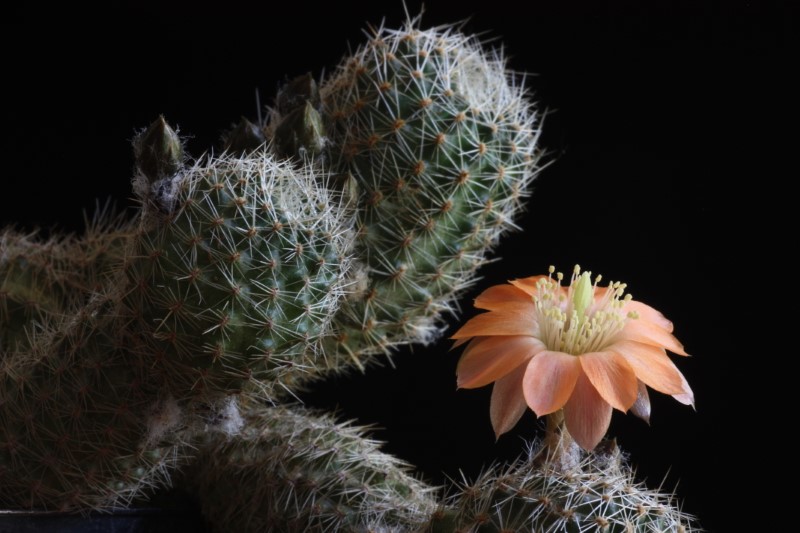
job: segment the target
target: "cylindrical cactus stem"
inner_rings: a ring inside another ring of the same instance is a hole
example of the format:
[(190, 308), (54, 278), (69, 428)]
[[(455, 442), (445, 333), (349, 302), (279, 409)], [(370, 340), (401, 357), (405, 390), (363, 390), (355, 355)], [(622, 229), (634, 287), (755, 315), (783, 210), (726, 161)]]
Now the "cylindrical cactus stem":
[(170, 195), (153, 202), (145, 195), (161, 193), (143, 187), (145, 211), (125, 271), (130, 289), (123, 300), (128, 314), (153, 355), (151, 363), (176, 398), (212, 399), (256, 386), (261, 396), (273, 397), (275, 388), (291, 387), (291, 381), (324, 358), (318, 348), (319, 339), (328, 333), (330, 321), (345, 291), (352, 239), (352, 221), (341, 202), (341, 195), (327, 189), (317, 171), (277, 160), (264, 151), (242, 158), (227, 156), (201, 161), (172, 178)]
[(34, 234), (5, 230), (0, 235), (0, 353), (27, 346), (33, 321), (45, 319), (49, 315), (61, 315), (67, 307), (74, 284), (84, 284), (82, 272), (76, 272), (63, 250), (69, 244), (53, 239), (41, 240)]
[(357, 252), (368, 277), (360, 293), (347, 300), (335, 318), (339, 337), (329, 345), (327, 362), (335, 367), (368, 360), (368, 355), (385, 352), (400, 344), (432, 341), (440, 334), (442, 313), (455, 311), (455, 297), (473, 282), (476, 269), (486, 262), (488, 253), (504, 231), (514, 227), (513, 220), (538, 170), (540, 118), (497, 52), (485, 52), (477, 41), (449, 27), (420, 31), (413, 21), (401, 30), (381, 29), (321, 87), (322, 115), (327, 130), (332, 173), (351, 176), (358, 188), (357, 231)]
[(29, 341), (37, 324), (46, 323), (63, 315), (69, 309), (86, 304), (93, 292), (101, 289), (107, 278), (122, 259), (132, 228), (123, 219), (111, 217), (101, 212), (83, 236), (65, 235), (42, 238), (34, 232), (25, 233), (9, 229), (0, 231), (0, 352), (29, 348)]
[(607, 454), (587, 454), (576, 464), (566, 467), (561, 458), (549, 456), (546, 450), (532, 448), (529, 455), (500, 473), (489, 471), (472, 484), (464, 485), (432, 519), (429, 531), (435, 533), (466, 531), (477, 533), (530, 532), (575, 533), (589, 531), (605, 533), (688, 532), (699, 531), (693, 518), (675, 506), (674, 498), (648, 489), (634, 480), (633, 474), (621, 458), (614, 444), (606, 446)]
[(182, 444), (173, 438), (184, 422), (183, 414), (147, 373), (148, 367), (137, 362), (136, 340), (128, 335), (119, 319), (119, 283), (111, 292), (96, 294), (87, 305), (52, 318), (50, 326), (34, 333), (28, 350), (19, 349), (5, 355), (0, 366), (0, 506), (25, 509), (82, 510), (123, 506), (169, 480), (169, 473), (182, 459)]
[(433, 491), (409, 475), (407, 466), (397, 459), (381, 452), (378, 443), (365, 437), (361, 429), (351, 425), (338, 423), (329, 415), (315, 415), (300, 407), (273, 407), (251, 406), (244, 410), (245, 428), (234, 439), (215, 434), (189, 472), (187, 485), (193, 487), (202, 503), (204, 514), (217, 531), (280, 531), (284, 532), (335, 531), (367, 532), (372, 531), (420, 531), (436, 507)]
[(406, 466), (379, 451), (376, 443), (366, 438), (358, 428), (337, 423), (332, 417), (315, 415), (297, 407), (268, 407), (251, 405), (242, 409), (244, 424), (241, 432), (231, 437), (218, 433), (208, 437), (200, 455), (187, 472), (183, 484), (194, 491), (214, 531), (343, 531), (354, 532), (387, 531), (407, 533), (493, 533), (528, 532), (577, 533), (587, 531), (605, 533), (698, 532), (694, 519), (676, 507), (673, 497), (649, 490), (636, 481), (613, 443), (603, 447), (606, 453), (586, 455), (570, 466), (544, 449), (531, 448), (530, 454), (509, 467), (487, 471), (476, 482), (456, 488), (456, 493), (445, 501), (436, 504), (436, 492), (408, 475)]

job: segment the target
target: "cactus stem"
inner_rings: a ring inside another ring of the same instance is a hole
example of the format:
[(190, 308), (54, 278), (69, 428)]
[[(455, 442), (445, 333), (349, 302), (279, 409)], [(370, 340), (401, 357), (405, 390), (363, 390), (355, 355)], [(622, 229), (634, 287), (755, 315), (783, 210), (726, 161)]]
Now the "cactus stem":
[(580, 463), (582, 456), (581, 450), (568, 431), (565, 426), (565, 421), (563, 408), (551, 414), (546, 417), (546, 428), (545, 439), (536, 459), (537, 464), (546, 462), (552, 465), (556, 465), (561, 469), (565, 471), (573, 468)]

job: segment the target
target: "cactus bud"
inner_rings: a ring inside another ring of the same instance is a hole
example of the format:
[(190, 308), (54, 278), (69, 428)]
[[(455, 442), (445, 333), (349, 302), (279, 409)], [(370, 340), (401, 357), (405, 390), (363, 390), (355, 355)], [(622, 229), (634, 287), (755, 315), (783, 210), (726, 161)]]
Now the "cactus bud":
[(317, 85), (310, 73), (295, 78), (289, 82), (280, 90), (276, 100), (276, 107), (281, 114), (287, 114), (298, 108), (303, 107), (306, 102), (310, 102), (315, 108), (319, 106), (320, 102), (319, 90)]
[(238, 154), (254, 151), (265, 143), (266, 139), (260, 127), (250, 121), (246, 117), (241, 117), (239, 123), (229, 132), (224, 137), (224, 150), (229, 153)]
[(315, 109), (310, 100), (306, 100), (305, 104), (296, 108), (283, 118), (275, 131), (275, 138), (276, 146), (280, 154), (285, 156), (302, 155), (315, 156), (321, 154), (324, 144), (325, 132), (322, 119), (319, 112)]
[(175, 174), (182, 167), (184, 156), (182, 143), (176, 132), (168, 125), (163, 116), (159, 116), (145, 131), (138, 135), (133, 144), (137, 167), (148, 179), (152, 183)]

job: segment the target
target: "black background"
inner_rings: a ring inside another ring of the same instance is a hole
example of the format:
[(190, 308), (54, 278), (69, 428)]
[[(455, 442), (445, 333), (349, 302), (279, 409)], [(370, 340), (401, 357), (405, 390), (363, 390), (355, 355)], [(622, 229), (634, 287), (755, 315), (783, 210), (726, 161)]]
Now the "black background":
[[(519, 232), (505, 237), (474, 291), (462, 298), (463, 317), (473, 315), (470, 302), (478, 290), (513, 278), (543, 273), (550, 263), (567, 272), (576, 263), (607, 278), (626, 281), (633, 296), (661, 310), (675, 322), (676, 334), (693, 358), (676, 360), (697, 393), (697, 412), (654, 392), (652, 426), (616, 412), (610, 429), (649, 485), (675, 489), (687, 512), (698, 514), (708, 531), (724, 530), (736, 522), (717, 495), (732, 474), (720, 455), (747, 442), (746, 418), (733, 419), (743, 403), (733, 375), (741, 362), (741, 313), (728, 305), (730, 270), (757, 271), (759, 260), (740, 223), (755, 216), (735, 191), (741, 176), (758, 183), (771, 156), (760, 144), (767, 138), (773, 152), (786, 142), (765, 124), (776, 114), (797, 33), (795, 15), (781, 4), (617, 1), (556, 2), (507, 0), (452, 2), (433, 0), (426, 3), (423, 26), (465, 21), (464, 29), (505, 48), (512, 69), (529, 73), (527, 84), (541, 107), (553, 111), (546, 119), (542, 143), (551, 153), (551, 164), (538, 178)], [(405, 19), (402, 2), (293, 2), (279, 6), (229, 1), (207, 8), (180, 1), (161, 6), (145, 3), (98, 8), (8, 8), (1, 21), (2, 89), (0, 223), (78, 231), (98, 199), (114, 198), (120, 209), (131, 208), (129, 183), (133, 162), (129, 140), (161, 113), (189, 137), (188, 150), (196, 156), (218, 143), (219, 134), (241, 115), (256, 116), (255, 90), (267, 105), (284, 77), (332, 70), (346, 50), (363, 42), (366, 23), (397, 26)], [(400, 350), (393, 358), (395, 365), (320, 383), (305, 399), (310, 405), (339, 411), (342, 417), (377, 426), (373, 434), (388, 443), (384, 449), (413, 463), (430, 482), (443, 483), (446, 476), (471, 478), (490, 462), (512, 460), (524, 450), (524, 442), (540, 434), (540, 425), (529, 412), (513, 432), (495, 444), (488, 417), (489, 389), (456, 392), (454, 373), (458, 353), (448, 351), (449, 341), (429, 347)], [(408, 11), (416, 16), (420, 3), (409, 0)]]

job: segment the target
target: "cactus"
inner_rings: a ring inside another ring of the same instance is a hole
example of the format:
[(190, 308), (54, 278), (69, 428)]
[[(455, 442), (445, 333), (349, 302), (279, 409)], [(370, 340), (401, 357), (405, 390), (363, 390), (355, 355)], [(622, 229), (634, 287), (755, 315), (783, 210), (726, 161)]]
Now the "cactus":
[(0, 504), (19, 508), (81, 510), (128, 505), (177, 480), (199, 496), (206, 515), (218, 530), (345, 531), (676, 531), (692, 525), (667, 499), (636, 485), (623, 463), (596, 454), (576, 462), (546, 446), (500, 475), (487, 474), (445, 501), (357, 428), (294, 405), (277, 405), (286, 396), (331, 372), (363, 367), (402, 344), (433, 341), (442, 331), (442, 314), (456, 311), (456, 300), (513, 221), (539, 169), (538, 135), (541, 119), (499, 57), (449, 26), (421, 31), (415, 19), (399, 30), (380, 29), (319, 88), (310, 74), (297, 79), (280, 92), (267, 125), (242, 120), (225, 138), (226, 154), (190, 160), (177, 133), (160, 117), (133, 142), (138, 165), (133, 189), (142, 205), (136, 221), (82, 238), (41, 241), (8, 230), (0, 238)]
[(38, 241), (35, 234), (25, 234), (6, 229), (0, 236), (0, 314), (0, 347), (3, 351), (16, 349), (20, 344), (27, 345), (30, 329), (36, 320), (41, 320), (50, 315), (57, 315), (63, 313), (72, 286), (83, 283), (82, 275), (75, 276), (76, 266), (70, 253), (64, 253), (65, 248), (70, 248), (69, 243), (63, 243), (56, 239), (50, 239), (43, 242)]

